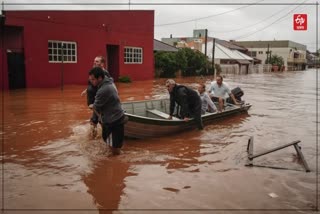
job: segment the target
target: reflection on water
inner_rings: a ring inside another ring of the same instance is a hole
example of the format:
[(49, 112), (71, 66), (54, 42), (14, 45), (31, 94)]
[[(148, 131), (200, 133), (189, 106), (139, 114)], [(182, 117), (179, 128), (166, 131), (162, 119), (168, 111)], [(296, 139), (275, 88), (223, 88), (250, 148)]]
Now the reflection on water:
[[(123, 155), (110, 158), (108, 149), (100, 139), (91, 140), (88, 119), (90, 115), (84, 98), (79, 96), (85, 86), (66, 86), (63, 92), (58, 89), (28, 89), (5, 92), (3, 105), (4, 119), (4, 126), (0, 134), (4, 138), (5, 178), (4, 197), (6, 209), (87, 209), (102, 213), (108, 213), (116, 209), (302, 209), (311, 209), (315, 208), (316, 128), (316, 72), (312, 70), (301, 72), (269, 73), (225, 77), (225, 81), (232, 87), (240, 86), (245, 92), (244, 99), (253, 105), (247, 114), (239, 115), (207, 125), (203, 131), (194, 130), (157, 139), (137, 140), (127, 139)], [(302, 150), (311, 169), (312, 173), (305, 173), (292, 147), (253, 160), (258, 165), (281, 167), (294, 170), (279, 170), (264, 168), (245, 168), (247, 158), (246, 145), (249, 136), (254, 136), (254, 152), (266, 150), (296, 140), (301, 140)], [(164, 85), (165, 79), (136, 82), (128, 84), (116, 84), (122, 101), (162, 98), (168, 96)], [(205, 82), (209, 86), (211, 78), (200, 78), (195, 77), (178, 79), (175, 81), (194, 87), (200, 82)], [(269, 193), (276, 193), (279, 197), (275, 199), (270, 197)], [(50, 192), (50, 200), (45, 196)]]

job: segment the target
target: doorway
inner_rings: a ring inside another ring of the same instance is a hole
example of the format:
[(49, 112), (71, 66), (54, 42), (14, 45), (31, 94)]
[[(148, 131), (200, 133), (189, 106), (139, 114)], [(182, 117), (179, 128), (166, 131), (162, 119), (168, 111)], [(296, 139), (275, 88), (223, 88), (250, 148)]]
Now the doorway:
[(8, 73), (9, 87), (9, 89), (15, 89), (24, 88), (26, 87), (25, 72), (24, 55), (23, 53), (11, 52), (7, 52)]
[(119, 46), (117, 45), (108, 45), (106, 46), (107, 52), (107, 69), (112, 77), (116, 82), (119, 78)]

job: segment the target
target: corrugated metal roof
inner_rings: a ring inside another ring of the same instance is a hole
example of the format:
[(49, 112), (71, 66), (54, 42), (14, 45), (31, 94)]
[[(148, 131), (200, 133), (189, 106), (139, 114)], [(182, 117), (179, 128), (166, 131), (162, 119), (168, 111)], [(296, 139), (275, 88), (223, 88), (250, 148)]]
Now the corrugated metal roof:
[(252, 60), (254, 59), (236, 50), (231, 50), (217, 43), (215, 45), (215, 59), (221, 59), (238, 60), (242, 60), (249, 61), (247, 60)]
[(158, 40), (154, 39), (154, 49), (152, 50), (157, 51), (161, 51), (172, 52), (176, 52), (179, 50), (176, 47), (172, 46)]
[(247, 49), (245, 48), (232, 43), (224, 40), (216, 39), (216, 43), (217, 43), (227, 48), (234, 50), (246, 51)]

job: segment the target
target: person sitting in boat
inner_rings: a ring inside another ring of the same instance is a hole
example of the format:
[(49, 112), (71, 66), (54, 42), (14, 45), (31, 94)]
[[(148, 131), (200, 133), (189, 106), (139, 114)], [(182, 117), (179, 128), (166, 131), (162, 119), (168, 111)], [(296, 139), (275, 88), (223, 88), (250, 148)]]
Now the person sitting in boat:
[(202, 115), (208, 112), (212, 113), (217, 111), (217, 108), (211, 99), (208, 94), (205, 90), (206, 88), (205, 84), (200, 84), (198, 87), (198, 92), (199, 92), (202, 103), (201, 113)]
[(168, 79), (166, 82), (166, 86), (168, 91), (170, 95), (170, 115), (167, 119), (172, 119), (175, 107), (175, 103), (176, 103), (181, 107), (180, 111), (180, 115), (183, 120), (187, 122), (190, 120), (190, 116), (191, 118), (192, 116), (197, 124), (199, 130), (203, 129), (203, 125), (201, 115), (201, 100), (199, 94), (194, 90), (186, 86), (177, 84), (175, 82), (173, 79)]
[(235, 98), (227, 84), (223, 83), (223, 77), (219, 75), (216, 77), (216, 81), (213, 81), (211, 84), (210, 90), (209, 90), (211, 97), (214, 102), (219, 102), (219, 112), (223, 111), (226, 97), (227, 93), (230, 96), (235, 104), (238, 105), (240, 104)]

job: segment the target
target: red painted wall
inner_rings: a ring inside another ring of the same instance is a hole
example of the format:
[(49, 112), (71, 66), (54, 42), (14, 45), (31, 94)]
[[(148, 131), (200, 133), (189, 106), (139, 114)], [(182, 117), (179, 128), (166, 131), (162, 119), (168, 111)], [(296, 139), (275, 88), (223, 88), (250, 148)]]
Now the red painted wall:
[[(154, 19), (154, 11), (6, 11), (6, 26), (19, 26), (23, 27), (23, 45), (25, 56), (26, 82), (26, 87), (59, 87), (61, 83), (61, 73), (63, 69), (65, 84), (86, 84), (89, 70), (92, 66), (93, 60), (96, 55), (107, 55), (106, 44), (119, 45), (119, 62), (120, 76), (128, 75), (134, 80), (143, 80), (153, 78), (154, 74), (153, 57)], [(48, 40), (72, 41), (77, 43), (77, 63), (48, 63)], [(124, 64), (124, 46), (143, 47), (143, 64)]]

